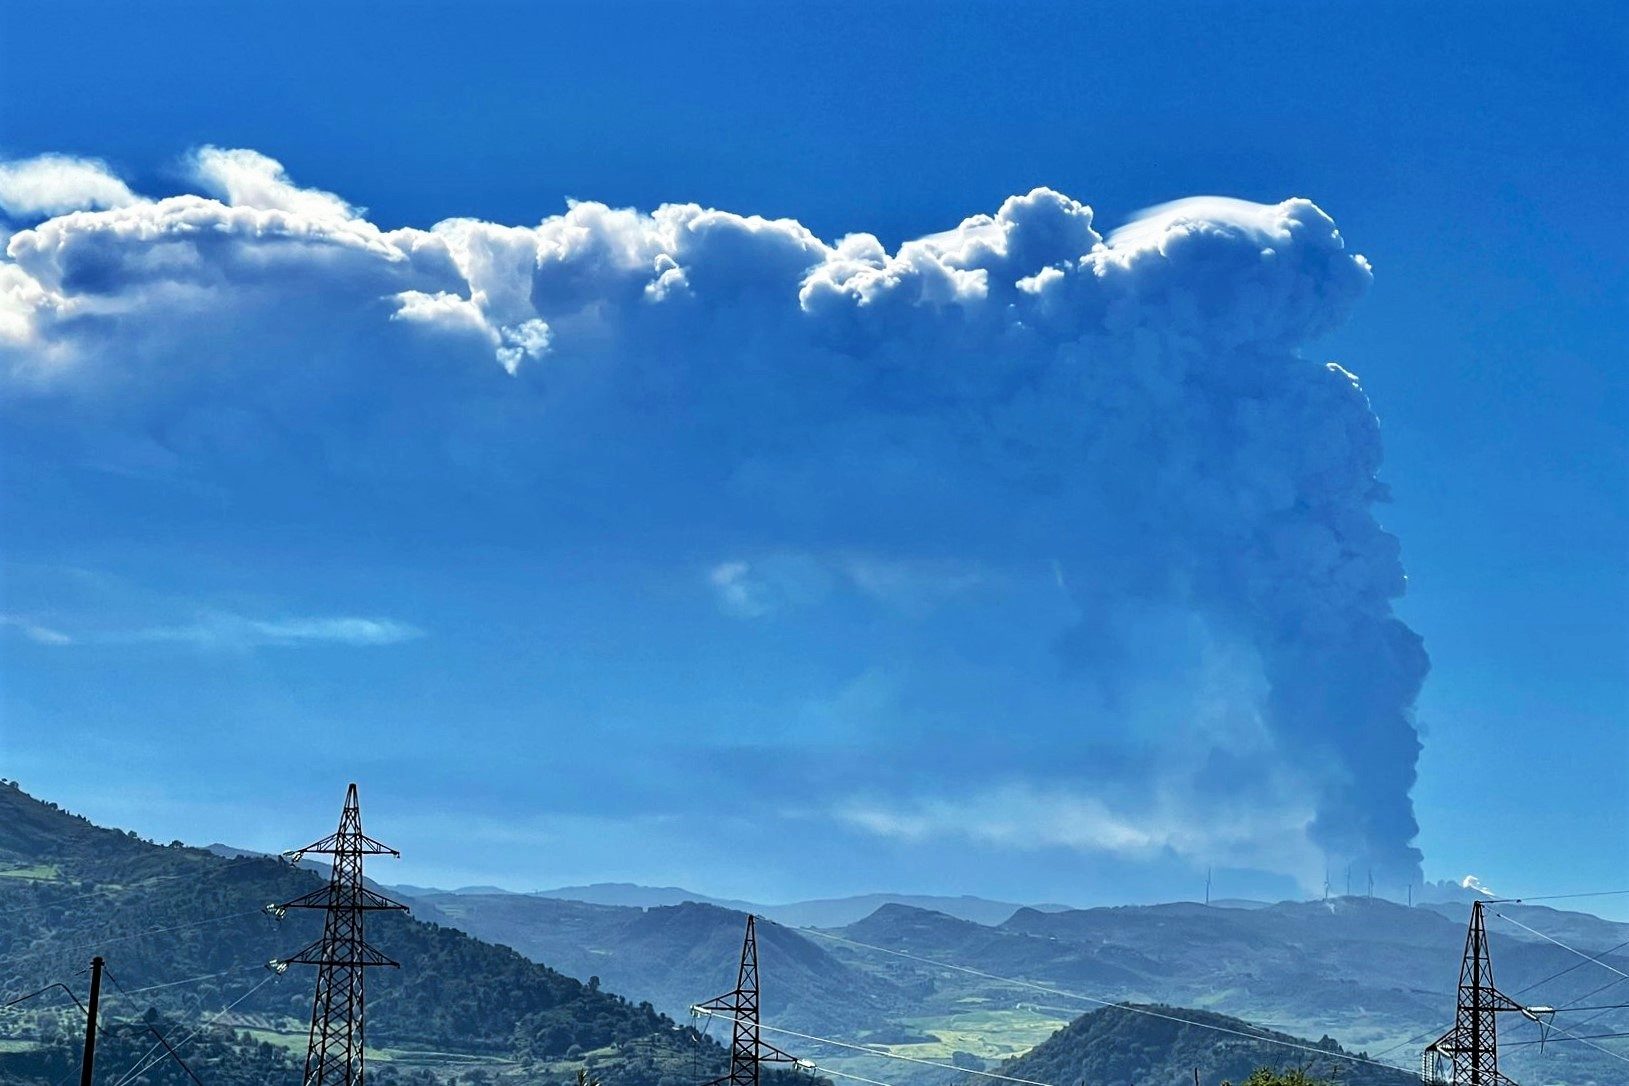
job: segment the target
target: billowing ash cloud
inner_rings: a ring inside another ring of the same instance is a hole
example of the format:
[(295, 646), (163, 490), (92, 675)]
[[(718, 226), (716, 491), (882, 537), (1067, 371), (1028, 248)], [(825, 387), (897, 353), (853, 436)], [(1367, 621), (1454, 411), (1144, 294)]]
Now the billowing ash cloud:
[[(15, 202), (0, 291), (8, 412), (42, 444), (155, 475), (231, 484), (235, 472), (296, 463), (372, 484), (453, 487), (475, 504), (537, 508), (549, 531), (604, 545), (637, 539), (703, 554), (696, 577), (739, 622), (776, 623), (854, 599), (914, 631), (913, 649), (861, 673), (827, 701), (886, 756), (891, 742), (964, 744), (991, 750), (983, 782), (900, 775), (852, 782), (830, 811), (867, 832), (1167, 853), (1288, 868), (1314, 882), (1328, 859), (1402, 882), (1419, 874), (1410, 794), (1419, 744), (1410, 716), (1428, 664), (1419, 639), (1392, 614), (1405, 585), (1396, 542), (1375, 519), (1381, 447), (1377, 423), (1353, 375), (1305, 356), (1305, 345), (1340, 324), (1371, 278), (1325, 214), (1305, 199), (1269, 206), (1209, 198), (1157, 208), (1104, 241), (1087, 206), (1043, 188), (892, 251), (865, 233), (826, 242), (798, 224), (676, 204), (646, 214), (583, 201), (531, 228), (453, 219), (426, 229), (383, 229), (339, 196), (299, 188), (265, 155), (206, 148), (195, 160), (201, 195), (129, 200), (76, 165), (69, 184)], [(1000, 666), (969, 659), (954, 633), (971, 612), (1000, 634)], [(1031, 759), (1044, 784), (1024, 784), (1023, 736), (1044, 731), (1050, 741)], [(955, 672), (966, 685), (944, 694), (937, 679)], [(7, 176), (45, 176), (25, 162)]]

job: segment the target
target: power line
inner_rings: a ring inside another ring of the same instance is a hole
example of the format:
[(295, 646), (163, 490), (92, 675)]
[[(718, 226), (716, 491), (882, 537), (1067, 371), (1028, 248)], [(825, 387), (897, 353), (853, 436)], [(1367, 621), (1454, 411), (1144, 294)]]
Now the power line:
[(1435, 1027), (1417, 1034), (1372, 1055), (1372, 1058), (1377, 1060), (1397, 1050), (1424, 1041), (1427, 1037), (1439, 1036), (1452, 1026), (1444, 1027)]
[(143, 890), (155, 883), (166, 882), (186, 878), (205, 879), (250, 862), (279, 862), (275, 856), (241, 856), (235, 859), (218, 864), (203, 872), (180, 872), (167, 875), (155, 876), (127, 886), (122, 886), (115, 890), (105, 885), (97, 888), (53, 900), (36, 902), (9, 908), (0, 909), (0, 921), (19, 914), (62, 905), (92, 897), (105, 896), (116, 893)]
[[(1377, 1059), (1422, 1040), (1429, 1036), (1442, 1032), (1441, 1028), (1432, 1028), (1371, 1055)], [(1517, 990), (1516, 994), (1521, 994), (1559, 978), (1595, 959), (1586, 959)], [(1554, 1008), (1554, 1012), (1571, 1011), (1606, 1011), (1617, 1009), (1629, 1008), (1629, 1004), (1611, 1004), (1580, 1007), (1573, 1004), (1565, 1004)], [(1625, 978), (1620, 978), (1592, 990), (1579, 998), (1583, 999), (1621, 983)], [(1613, 953), (1629, 945), (1629, 939), (1602, 953), (1601, 957)], [(1596, 1014), (1574, 1028), (1579, 1028), (1602, 1015)], [(1543, 1043), (1539, 1041), (1513, 1042), (1522, 1045)]]
[(1535, 901), (1557, 900), (1609, 896), (1616, 896), (1629, 894), (1629, 889), (1619, 889), (1617, 890), (1557, 894), (1504, 899), (1517, 903), (1523, 903)]
[(989, 980), (1075, 999), (1105, 1007), (1117, 1007), (1126, 1011), (1204, 1029), (1356, 1063), (1373, 1065), (1412, 1074), (1414, 1069), (1400, 1067), (1363, 1056), (1313, 1046), (1183, 1018), (1124, 1002), (1116, 1002), (1033, 982), (1004, 977), (968, 967), (940, 961), (892, 949), (859, 942), (811, 927), (794, 930), (854, 946), (919, 962), (930, 966), (980, 977)]
[(177, 1050), (156, 1026), (150, 1024), (146, 1027), (164, 1048), (167, 1054), (181, 1067), (197, 1086), (204, 1086), (203, 1082), (181, 1056)]
[(1586, 1038), (1577, 1035), (1551, 1022), (1548, 1028), (1560, 1033), (1565, 1037), (1583, 1044), (1604, 1054), (1620, 1060), (1629, 1063), (1629, 1056), (1614, 1052)]
[[(862, 1083), (868, 1086), (892, 1086), (892, 1084), (815, 1064), (812, 1069), (822, 1074), (832, 1075)], [(956, 1070), (964, 1070), (959, 1068)]]
[(60, 982), (53, 982), (33, 992), (9, 1000), (0, 1004), (0, 1009), (5, 1009), (22, 1003), (59, 988), (71, 998), (82, 1012), (88, 1013), (74, 992), (64, 984)]
[(1558, 1011), (1571, 1009), (1576, 1004), (1623, 983), (1625, 978), (1619, 977), (1616, 979), (1605, 982), (1569, 1003), (1556, 1008)]
[(205, 980), (263, 969), (264, 965), (258, 964), (236, 967), (229, 969), (182, 979), (149, 985), (133, 989), (126, 989), (115, 980), (115, 984), (122, 995), (131, 996), (148, 992), (196, 983)]
[[(199, 1025), (180, 1042), (170, 1047), (177, 1051), (238, 1006), (263, 987), (277, 978), (279, 974), (272, 972), (221, 1010)], [(158, 1060), (150, 1058), (160, 1045), (155, 1044), (123, 1075), (114, 1082), (113, 1086), (125, 1086), (157, 1064)]]
[[(238, 974), (251, 970), (260, 971), (264, 965), (240, 966), (240, 967), (132, 989), (127, 989), (110, 970), (105, 974), (122, 996), (130, 997), (147, 992), (190, 984), (223, 976)], [(138, 1058), (138, 1064), (154, 1055), (161, 1046), (166, 1050), (165, 1054), (174, 1059), (195, 1082), (199, 1081), (197, 1076), (181, 1057), (178, 1050), (180, 1046), (171, 1044), (156, 1028), (149, 1024), (145, 1028), (157, 1038), (157, 1042)], [(205, 1028), (240, 1004), (266, 983), (275, 978), (275, 974), (252, 988), (185, 1038), (180, 1045), (185, 1044)], [(133, 1073), (140, 1075), (158, 1064), (156, 1058)], [(105, 1037), (107, 1031), (98, 1029)], [(77, 999), (70, 990), (70, 997)], [(133, 1024), (136, 1019), (127, 1019)]]
[(1515, 920), (1495, 910), (1496, 915), (1510, 923), (1544, 939), (1588, 961), (1596, 964), (1628, 980), (1629, 974), (1603, 961), (1599, 957), (1593, 956), (1570, 946), (1562, 941)]
[[(158, 934), (162, 934), (204, 926), (242, 917), (263, 914), (263, 908), (212, 917), (186, 923), (155, 928), (92, 940), (64, 947), (50, 947), (51, 952), (60, 953), (100, 947)], [(15, 952), (0, 958), (0, 962), (14, 960), (30, 956), (29, 952)]]
[[(1565, 1012), (1574, 1009), (1575, 1005), (1580, 1002), (1622, 983), (1624, 978), (1617, 978), (1594, 989), (1570, 1003), (1555, 1009), (1559, 1012)], [(1603, 1008), (1581, 1021), (1574, 1024), (1574, 1028), (1582, 1028), (1606, 1015), (1611, 1008)]]
[[(1545, 978), (1527, 985), (1520, 989), (1515, 994), (1520, 994), (1550, 982), (1581, 967), (1586, 961), (1580, 961)], [(1599, 954), (1602, 958), (1629, 945), (1629, 939)]]
[(1516, 1042), (1505, 1042), (1506, 1047), (1514, 1047), (1563, 1043), (1567, 1041), (1587, 1041), (1629, 1037), (1629, 1032), (1614, 1032), (1614, 1033), (1591, 1035), (1586, 1037), (1569, 1035), (1559, 1038), (1545, 1038)]
[[(200, 1079), (154, 1023), (146, 1022), (143, 1027), (156, 1038), (158, 1045), (163, 1047), (167, 1055), (175, 1061), (198, 1086), (204, 1086)], [(110, 970), (104, 970), (107, 977), (121, 994), (127, 996), (131, 994)], [(149, 990), (156, 988), (169, 987), (174, 985), (156, 985), (139, 991)], [(153, 1052), (151, 1047), (148, 1052)]]

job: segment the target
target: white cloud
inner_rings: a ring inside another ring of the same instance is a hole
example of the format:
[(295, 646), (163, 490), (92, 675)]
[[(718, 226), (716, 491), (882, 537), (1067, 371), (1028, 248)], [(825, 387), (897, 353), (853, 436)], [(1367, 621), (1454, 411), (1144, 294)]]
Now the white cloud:
[(189, 622), (120, 629), (92, 628), (73, 633), (17, 616), (0, 616), (0, 628), (10, 629), (38, 644), (54, 646), (79, 646), (160, 643), (182, 644), (209, 650), (244, 650), (260, 647), (291, 647), (305, 645), (329, 645), (364, 647), (396, 645), (425, 636), (423, 629), (394, 620), (371, 617), (293, 617), (258, 619), (217, 611), (206, 613)]
[(716, 591), (720, 607), (727, 613), (741, 618), (755, 618), (767, 613), (769, 606), (750, 578), (751, 568), (748, 563), (741, 561), (729, 561), (718, 564), (709, 571), (708, 580)]
[(230, 205), (282, 211), (307, 218), (346, 220), (359, 217), (361, 211), (332, 193), (296, 186), (289, 178), (281, 163), (256, 151), (245, 149), (223, 149), (207, 145), (196, 152), (193, 161), (194, 174), (205, 190), (224, 199)]
[(969, 561), (949, 559), (905, 559), (873, 554), (850, 554), (841, 561), (842, 572), (863, 593), (912, 614), (926, 614), (941, 604), (989, 583), (995, 576), (992, 571)]
[(915, 798), (907, 801), (854, 799), (838, 806), (833, 814), (842, 822), (877, 836), (912, 842), (951, 838), (1005, 850), (1030, 851), (1059, 848), (1138, 859), (1169, 852), (1190, 861), (1296, 870), (1306, 876), (1317, 867), (1317, 851), (1305, 840), (1305, 827), (1313, 812), (1306, 808), (1241, 805), (1221, 812), (1201, 810), (1175, 793), (1151, 792), (1140, 800), (1113, 805), (1097, 797), (1066, 788), (1017, 783), (974, 790), (952, 797)]
[(255, 619), (233, 614), (216, 612), (182, 625), (152, 627), (127, 632), (104, 635), (104, 640), (119, 642), (175, 642), (208, 649), (244, 649), (262, 646), (291, 646), (329, 644), (356, 647), (384, 646), (398, 644), (425, 636), (423, 631), (410, 625), (387, 619), (354, 617), (315, 617)]
[(0, 163), (0, 210), (13, 219), (43, 218), (81, 210), (119, 208), (142, 202), (101, 160), (62, 155), (48, 154), (31, 158)]
[[(118, 180), (82, 163), (74, 167), (87, 190), (95, 177), (104, 190), (90, 205), (112, 210), (48, 222), (12, 237), (7, 264), (33, 282), (11, 290), (10, 338), (59, 317), (131, 310), (162, 290), (205, 291), (212, 306), (250, 298), (245, 288), (303, 290), (316, 274), (325, 292), (363, 306), (385, 302), (405, 322), (479, 331), (499, 363), (512, 370), (551, 351), (599, 347), (607, 326), (628, 329), (663, 310), (733, 300), (747, 311), (802, 313), (803, 335), (852, 350), (933, 330), (946, 320), (993, 335), (1013, 326), (1063, 340), (1087, 333), (1093, 313), (1110, 322), (1161, 321), (1219, 343), (1295, 343), (1336, 323), (1368, 282), (1367, 264), (1345, 252), (1331, 221), (1306, 200), (1247, 206), (1213, 223), (1180, 214), (1148, 219), (1117, 243), (1103, 244), (1084, 205), (1044, 188), (1007, 200), (996, 214), (972, 217), (953, 230), (908, 242), (891, 255), (870, 235), (853, 235), (829, 246), (796, 222), (737, 215), (693, 205), (665, 205), (647, 215), (583, 201), (531, 228), (452, 219), (429, 230), (381, 230), (338, 195), (295, 185), (279, 162), (252, 150), (205, 147), (194, 155), (195, 175), (216, 201), (185, 195), (137, 205)], [(1227, 273), (1195, 281), (1170, 273), (1173, 260), (1214, 263), (1217, 253), (1229, 256)], [(1198, 309), (1195, 288), (1209, 295)]]
[(754, 618), (817, 604), (826, 600), (837, 587), (844, 586), (873, 601), (910, 616), (924, 616), (942, 604), (992, 580), (994, 573), (971, 562), (947, 559), (920, 559), (859, 552), (825, 554), (782, 550), (746, 560), (737, 558), (721, 562), (708, 569), (707, 579), (723, 612), (738, 618)]
[(500, 344), (496, 351), (496, 357), (505, 370), (512, 375), (517, 372), (523, 362), (539, 360), (548, 350), (551, 340), (551, 331), (546, 322), (536, 318), (531, 318), (516, 325), (499, 327), (498, 334)]
[(806, 606), (823, 598), (832, 588), (832, 576), (821, 563), (806, 555), (780, 552), (750, 561), (734, 560), (718, 563), (708, 572), (708, 580), (714, 591), (720, 608), (727, 614), (740, 618), (757, 618)]
[(51, 627), (37, 623), (31, 620), (11, 615), (0, 615), (0, 628), (13, 630), (30, 641), (38, 644), (52, 646), (61, 646), (73, 644), (74, 640), (71, 636)]

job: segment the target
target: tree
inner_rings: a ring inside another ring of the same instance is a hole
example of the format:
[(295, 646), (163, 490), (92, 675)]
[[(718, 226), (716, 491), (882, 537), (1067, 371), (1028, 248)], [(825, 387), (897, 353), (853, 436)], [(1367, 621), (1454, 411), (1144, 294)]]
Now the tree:
[[(1238, 1086), (1328, 1086), (1326, 1080), (1313, 1078), (1304, 1069), (1298, 1068), (1287, 1071), (1277, 1071), (1267, 1068), (1259, 1068)], [(1224, 1082), (1222, 1086), (1233, 1086), (1228, 1082)]]

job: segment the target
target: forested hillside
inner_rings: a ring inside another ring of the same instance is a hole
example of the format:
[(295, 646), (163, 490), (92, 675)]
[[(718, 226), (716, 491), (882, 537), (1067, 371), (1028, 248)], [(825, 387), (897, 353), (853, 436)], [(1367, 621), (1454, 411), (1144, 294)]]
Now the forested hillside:
[(1412, 1086), (1418, 1076), (1378, 1066), (1359, 1055), (1355, 1057), (1327, 1038), (1314, 1042), (1258, 1028), (1235, 1018), (1191, 1009), (1160, 1006), (1128, 1005), (1106, 1008), (1084, 1015), (1024, 1056), (1001, 1065), (1002, 1074), (1064, 1086), (1191, 1086), (1196, 1070), (1203, 1086), (1216, 1086), (1224, 1081), (1243, 1082), (1257, 1069), (1304, 1070), (1315, 1080), (1337, 1082), (1345, 1086)]
[[(266, 857), (223, 858), (201, 849), (160, 845), (98, 827), (8, 785), (0, 787), (0, 980), (7, 1000), (59, 981), (84, 994), (86, 961), (93, 953), (106, 956), (110, 980), (103, 989), (111, 1036), (107, 1065), (113, 1068), (144, 1031), (134, 1026), (151, 1010), (176, 1021), (183, 1036), (201, 1019), (222, 1012), (221, 1026), (193, 1043), (221, 1068), (209, 1086), (264, 1086), (280, 1051), (301, 1055), (314, 976), (302, 966), (278, 975), (266, 963), (315, 939), (319, 916), (296, 911), (277, 921), (263, 908), (318, 886), (318, 875)], [(374, 914), (369, 940), (402, 965), (369, 974), (368, 1039), (381, 1072), (451, 1076), (475, 1069), (519, 1082), (565, 1081), (586, 1061), (627, 1086), (682, 1086), (723, 1068), (723, 1053), (716, 1045), (652, 1009), (601, 990), (596, 977), (584, 982), (449, 928), (398, 914)], [(7, 1011), (0, 1021), (6, 1039), (5, 1082), (28, 1082), (27, 1066), (50, 1078), (58, 1061), (72, 1057), (75, 1011), (64, 1012), (65, 997), (51, 991)], [(244, 1048), (232, 1031), (272, 1046)]]

